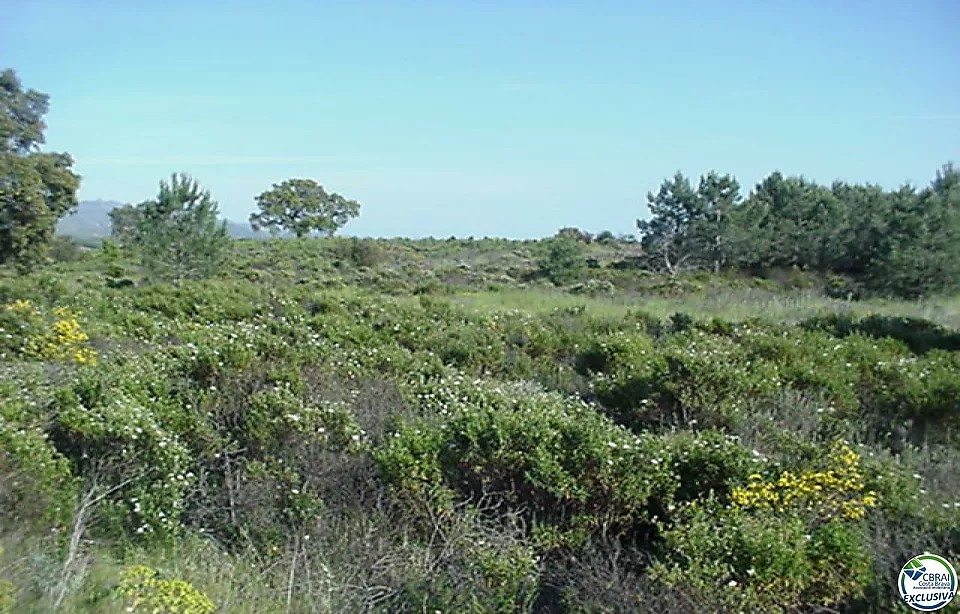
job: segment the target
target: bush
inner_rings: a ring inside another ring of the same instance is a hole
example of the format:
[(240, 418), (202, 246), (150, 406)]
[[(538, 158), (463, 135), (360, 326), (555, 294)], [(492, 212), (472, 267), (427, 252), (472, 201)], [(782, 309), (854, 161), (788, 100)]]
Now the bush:
[(341, 240), (337, 243), (334, 249), (335, 256), (342, 261), (346, 261), (357, 267), (373, 267), (380, 263), (384, 257), (383, 251), (374, 239), (362, 239), (355, 237), (350, 237), (352, 238)]
[(574, 285), (569, 290), (571, 294), (580, 295), (585, 295), (593, 297), (614, 294), (615, 288), (611, 282), (604, 280), (598, 280), (590, 279), (585, 282)]
[(576, 240), (568, 238), (557, 238), (545, 242), (543, 251), (537, 262), (540, 274), (547, 278), (556, 285), (562, 285), (577, 279), (581, 274), (584, 267), (584, 252), (582, 244)]
[(738, 611), (791, 612), (800, 607), (831, 607), (861, 596), (871, 581), (870, 561), (862, 527), (838, 521), (813, 526), (797, 515), (767, 513), (749, 514), (739, 509), (726, 510), (695, 504), (684, 509), (673, 526), (664, 527), (664, 546), (673, 554), (657, 559), (649, 573), (669, 585), (680, 587), (691, 593), (695, 602), (713, 604), (714, 611), (734, 612)]
[(403, 423), (382, 449), (374, 453), (387, 482), (416, 493), (429, 484), (441, 484), (464, 497), (477, 497), (492, 493), (504, 498), (510, 509), (521, 510), (564, 531), (575, 530), (572, 538), (583, 539), (583, 531), (603, 525), (628, 526), (645, 520), (654, 501), (671, 497), (675, 488), (666, 451), (658, 441), (632, 435), (582, 405), (553, 394), (514, 394), (492, 386), (453, 386), (443, 383), (416, 394), (437, 418)]
[(70, 263), (82, 261), (86, 256), (86, 251), (79, 246), (71, 237), (55, 236), (50, 243), (51, 250), (50, 254), (55, 263)]
[(77, 315), (63, 307), (54, 308), (52, 314), (46, 314), (26, 300), (19, 300), (0, 308), (0, 333), (5, 333), (0, 341), (0, 350), (18, 354), (25, 358), (37, 360), (66, 361), (86, 365), (96, 364), (96, 352), (88, 346), (89, 336), (83, 331)]
[(218, 608), (209, 598), (186, 581), (175, 579), (164, 579), (156, 569), (141, 565), (125, 568), (121, 574), (122, 579), (117, 591), (130, 604), (127, 608), (127, 612), (140, 612), (152, 614), (211, 614)]
[(960, 333), (924, 319), (905, 317), (893, 317), (874, 314), (859, 318), (846, 314), (832, 314), (807, 319), (800, 325), (809, 330), (824, 330), (835, 336), (844, 337), (854, 334), (867, 335), (876, 338), (892, 338), (903, 342), (914, 352), (920, 354), (936, 349), (960, 351)]

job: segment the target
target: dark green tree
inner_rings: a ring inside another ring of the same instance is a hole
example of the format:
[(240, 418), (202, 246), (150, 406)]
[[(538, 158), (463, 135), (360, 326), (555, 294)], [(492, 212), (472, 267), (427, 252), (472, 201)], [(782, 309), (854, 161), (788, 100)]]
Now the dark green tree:
[(863, 185), (834, 182), (831, 191), (842, 212), (840, 224), (836, 231), (836, 242), (833, 246), (834, 255), (831, 261), (831, 267), (833, 271), (854, 276), (863, 276), (873, 263), (878, 261), (886, 250), (888, 227), (891, 213), (890, 208), (895, 196), (883, 190), (879, 185)]
[(139, 248), (145, 267), (156, 276), (178, 283), (183, 280), (207, 278), (214, 274), (225, 260), (232, 242), (224, 221), (218, 221), (218, 205), (196, 180), (184, 173), (172, 174), (170, 183), (161, 180), (157, 200), (143, 202), (137, 206), (138, 213), (132, 242)]
[(731, 212), (726, 242), (736, 265), (750, 270), (785, 267), (812, 268), (818, 270), (828, 270), (838, 256), (837, 247), (844, 222), (842, 207), (829, 189), (801, 177), (784, 177), (780, 172), (774, 172), (760, 183), (744, 204)]
[(740, 201), (739, 184), (733, 177), (712, 172), (700, 177), (698, 188), (694, 189), (689, 180), (680, 172), (662, 183), (657, 194), (649, 193), (647, 199), (651, 215), (650, 219), (637, 221), (643, 247), (653, 268), (675, 274), (687, 269), (710, 267), (718, 271), (727, 261), (726, 228), (730, 212)]
[(708, 261), (716, 273), (726, 265), (728, 257), (726, 242), (727, 228), (731, 212), (741, 201), (740, 186), (736, 179), (729, 175), (720, 175), (712, 170), (707, 176), (701, 176), (697, 192), (697, 196), (700, 202), (699, 217), (692, 225), (691, 231), (694, 241), (701, 251), (700, 259)]
[(892, 195), (884, 228), (885, 232), (878, 256), (871, 261), (865, 273), (871, 289), (883, 293), (907, 297), (919, 297), (938, 293), (955, 292), (960, 288), (960, 171), (951, 164), (946, 164), (929, 187), (918, 192), (907, 186)]
[(673, 178), (663, 181), (657, 194), (647, 193), (647, 199), (651, 217), (647, 220), (637, 220), (637, 227), (641, 236), (641, 245), (650, 259), (650, 265), (657, 270), (662, 270), (674, 275), (685, 269), (697, 267), (705, 249), (700, 239), (693, 231), (695, 226), (707, 217), (701, 201), (688, 179), (679, 170)]
[(71, 170), (74, 161), (67, 153), (41, 153), (38, 148), (43, 144), (45, 125), (43, 117), (48, 111), (48, 96), (34, 90), (24, 90), (14, 71), (9, 69), (0, 73), (0, 263), (13, 261), (24, 267), (30, 267), (42, 261), (48, 255), (57, 220), (78, 206), (76, 196), (80, 177)]
[(274, 233), (284, 229), (292, 232), (299, 238), (315, 232), (331, 236), (351, 219), (359, 216), (360, 206), (356, 201), (347, 199), (336, 193), (328, 193), (318, 182), (308, 179), (291, 179), (278, 184), (273, 184), (272, 189), (264, 192), (255, 198), (260, 211), (250, 215), (249, 221), (255, 231), (265, 228)]

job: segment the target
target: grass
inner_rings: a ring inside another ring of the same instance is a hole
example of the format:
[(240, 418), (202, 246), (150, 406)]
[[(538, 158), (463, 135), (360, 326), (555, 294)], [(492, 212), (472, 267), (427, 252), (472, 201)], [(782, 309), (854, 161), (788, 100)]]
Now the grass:
[(559, 289), (538, 288), (534, 289), (509, 289), (493, 292), (488, 291), (459, 293), (454, 300), (460, 305), (486, 313), (515, 310), (535, 314), (541, 314), (560, 309), (583, 309), (597, 316), (616, 317), (640, 310), (662, 319), (678, 312), (685, 312), (699, 319), (719, 318), (734, 321), (758, 318), (774, 322), (795, 323), (811, 317), (831, 313), (875, 314), (923, 318), (951, 328), (960, 328), (960, 296), (926, 301), (900, 301), (879, 299), (855, 302), (829, 298), (811, 291), (776, 292), (754, 289), (733, 289), (698, 293), (675, 297), (620, 294), (607, 297), (590, 297), (574, 295)]

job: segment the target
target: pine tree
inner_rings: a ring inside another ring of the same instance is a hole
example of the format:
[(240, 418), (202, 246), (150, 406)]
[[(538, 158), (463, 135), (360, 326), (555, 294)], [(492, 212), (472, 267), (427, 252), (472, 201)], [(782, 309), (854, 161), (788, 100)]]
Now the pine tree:
[(172, 175), (169, 183), (161, 181), (157, 200), (141, 203), (137, 208), (139, 213), (133, 241), (141, 253), (144, 265), (152, 274), (179, 284), (182, 280), (207, 278), (214, 274), (224, 262), (231, 242), (225, 222), (218, 221), (218, 205), (196, 180), (184, 173)]

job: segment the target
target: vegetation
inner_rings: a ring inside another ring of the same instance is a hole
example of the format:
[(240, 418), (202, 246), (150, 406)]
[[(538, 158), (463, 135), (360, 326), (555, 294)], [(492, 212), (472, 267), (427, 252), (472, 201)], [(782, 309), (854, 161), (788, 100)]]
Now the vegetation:
[[(774, 174), (744, 200), (733, 177), (709, 174), (695, 187), (679, 173), (649, 198), (654, 218), (641, 224), (641, 244), (567, 227), (548, 241), (396, 239), (229, 240), (210, 194), (184, 173), (162, 182), (156, 200), (114, 211), (114, 239), (91, 249), (60, 241), (55, 261), (32, 271), (0, 266), (0, 612), (143, 612), (173, 614), (331, 612), (560, 614), (622, 612), (906, 612), (893, 581), (905, 560), (928, 549), (956, 561), (960, 551), (960, 309), (950, 257), (958, 207), (957, 171), (948, 165), (928, 189), (887, 192), (868, 186), (820, 185)], [(332, 234), (347, 218), (308, 203), (290, 182), (278, 185), (255, 223)], [(8, 143), (37, 143), (36, 119)], [(35, 201), (13, 190), (14, 208)], [(923, 300), (893, 300), (884, 294), (923, 295)], [(311, 216), (283, 217), (301, 205)]]
[(278, 184), (274, 184), (271, 190), (266, 191), (256, 197), (256, 203), (260, 211), (250, 215), (250, 223), (255, 231), (265, 228), (275, 232), (283, 229), (292, 231), (299, 239), (315, 231), (328, 235), (332, 235), (352, 218), (359, 215), (360, 204), (355, 201), (347, 199), (336, 193), (329, 193), (318, 183), (309, 179), (291, 179)]
[(218, 205), (196, 180), (183, 173), (172, 175), (169, 183), (161, 181), (157, 200), (144, 202), (134, 208), (125, 208), (111, 215), (113, 225), (112, 236), (137, 249), (145, 267), (158, 277), (178, 283), (186, 279), (201, 279), (212, 276), (222, 264), (230, 244), (230, 238), (225, 223), (218, 221)]
[(837, 287), (857, 295), (862, 291), (910, 298), (960, 289), (960, 189), (960, 170), (947, 163), (929, 186), (919, 191), (909, 185), (888, 193), (874, 185), (852, 185), (838, 181), (828, 188), (801, 177), (785, 177), (777, 171), (764, 179), (746, 199), (741, 199), (738, 182), (728, 175), (720, 176), (713, 172), (701, 178), (697, 190), (681, 172), (662, 184), (658, 193), (647, 195), (652, 218), (637, 221), (649, 267), (674, 274), (684, 270), (733, 268), (754, 273), (789, 267), (847, 276), (852, 281)]
[(16, 262), (23, 268), (32, 266), (42, 261), (47, 255), (53, 238), (56, 221), (76, 206), (76, 194), (79, 184), (79, 176), (72, 172), (72, 159), (67, 153), (41, 153), (38, 148), (43, 144), (46, 125), (42, 119), (48, 110), (48, 96), (34, 90), (24, 90), (14, 71), (9, 69), (0, 73), (0, 263)]
[[(133, 254), (111, 247), (24, 277), (11, 270), (0, 283), (2, 358), (2, 559), (0, 574), (9, 611), (133, 611), (652, 612), (693, 607), (722, 612), (889, 611), (898, 609), (892, 579), (906, 558), (927, 549), (955, 558), (960, 551), (959, 450), (958, 303), (849, 302), (817, 295), (816, 278), (797, 274), (777, 282), (711, 274), (663, 276), (617, 266), (625, 246), (581, 242), (582, 257), (600, 262), (559, 286), (541, 277), (545, 242), (328, 239), (299, 244), (284, 240), (234, 242), (215, 282), (158, 283)], [(611, 292), (594, 298), (573, 289), (588, 282), (607, 281)], [(131, 283), (112, 283), (118, 265)]]

